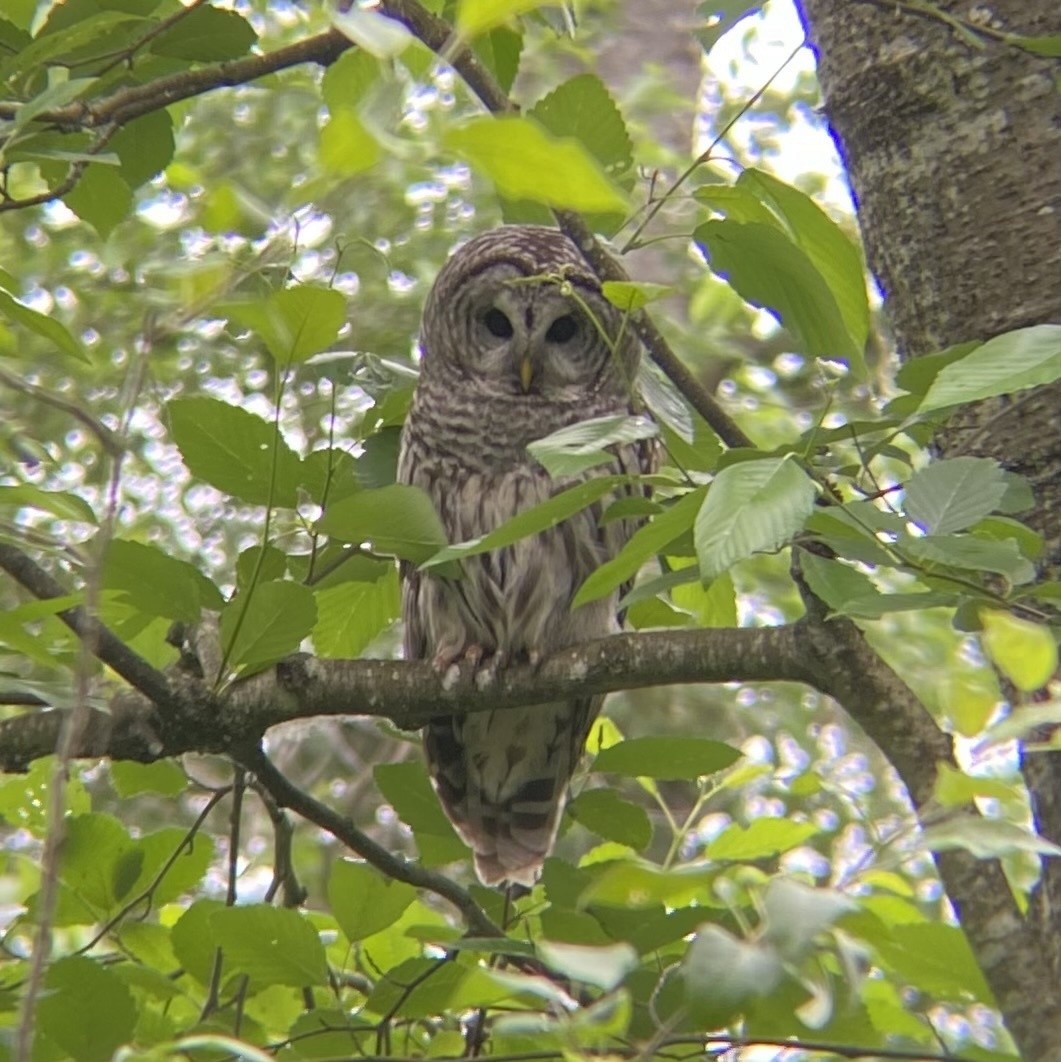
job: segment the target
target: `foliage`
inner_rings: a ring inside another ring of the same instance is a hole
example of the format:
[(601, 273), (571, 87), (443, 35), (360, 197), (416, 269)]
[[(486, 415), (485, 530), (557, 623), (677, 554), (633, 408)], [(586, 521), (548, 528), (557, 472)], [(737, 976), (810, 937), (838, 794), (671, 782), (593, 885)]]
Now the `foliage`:
[[(634, 628), (713, 628), (794, 622), (811, 594), (831, 616), (855, 619), (943, 722), (1004, 758), (1014, 729), (1000, 720), (994, 675), (971, 656), (967, 632), (983, 630), (985, 651), (1018, 690), (1038, 691), (1057, 667), (1056, 642), (1045, 624), (1058, 590), (1034, 578), (1041, 540), (1018, 519), (1032, 504), (1028, 484), (983, 458), (925, 461), (931, 433), (961, 404), (1056, 380), (1058, 329), (1042, 325), (916, 359), (894, 377), (869, 340), (876, 325), (852, 228), (751, 157), (733, 182), (711, 154), (665, 202), (636, 166), (667, 151), (636, 127), (592, 71), (560, 79), (521, 115), (486, 116), (459, 76), (384, 14), (356, 9), (336, 24), (361, 45), (337, 53), (322, 77), (304, 63), (95, 128), (74, 121), (102, 101), (130, 107), (140, 91), (279, 50), (327, 29), (323, 14), (284, 7), (70, 0), (41, 16), (17, 2), (0, 21), (4, 195), (0, 246), (0, 381), (6, 385), (0, 539), (34, 550), (73, 588), (67, 598), (33, 602), (6, 586), (0, 628), (5, 691), (67, 708), (72, 683), (110, 684), (57, 614), (81, 602), (155, 667), (176, 662), (169, 626), (219, 612), (221, 688), (305, 648), (329, 658), (392, 655), (400, 562), (452, 575), (463, 558), (537, 532), (606, 497), (618, 480), (609, 446), (658, 432), (665, 457), (651, 501), (615, 502), (607, 516), (645, 515), (644, 527), (578, 591), (582, 604), (640, 577), (623, 602)], [(437, 896), (343, 854), (335, 836), (292, 827), (266, 785), (217, 759), (76, 768), (64, 790), (50, 758), (0, 782), (6, 920), (0, 983), (0, 1056), (10, 1056), (39, 926), (51, 926), (55, 944), (36, 1003), (36, 1058), (319, 1057), (630, 1053), (734, 1038), (934, 1051), (949, 1038), (972, 1058), (1013, 1058), (973, 952), (942, 900), (929, 853), (953, 847), (1004, 860), (1015, 888), (1028, 889), (1044, 843), (1026, 828), (1026, 801), (1011, 764), (991, 775), (941, 771), (936, 799), (945, 808), (988, 807), (990, 817), (959, 816), (922, 832), (884, 759), (814, 694), (786, 686), (622, 695), (591, 739), (591, 765), (568, 808), (566, 834), (535, 889), (517, 898), (466, 886), (499, 933), (471, 936)], [(600, 477), (564, 491), (474, 543), (447, 543), (425, 495), (394, 483), (398, 435), (416, 375), (409, 353), (425, 288), (454, 240), (501, 219), (543, 218), (546, 207), (585, 211), (617, 249), (679, 236), (667, 286), (610, 280), (605, 294), (628, 315), (680, 291), (689, 313), (668, 315), (668, 336), (699, 371), (714, 357), (727, 366), (723, 393), (751, 439), (722, 439), (652, 365), (641, 380), (648, 416), (587, 423), (535, 443), (533, 455), (555, 474), (599, 466)], [(387, 847), (467, 884), (466, 851), (446, 821), (406, 736), (355, 723), (269, 736), (269, 751), (297, 783), (318, 791)], [(564, 47), (592, 52), (594, 25), (565, 43), (533, 2), (485, 3), (436, 4), (506, 90), (520, 61), (547, 77)], [(64, 828), (51, 899), (41, 846), (60, 820)], [(722, 26), (740, 23), (750, 6), (726, 4)]]

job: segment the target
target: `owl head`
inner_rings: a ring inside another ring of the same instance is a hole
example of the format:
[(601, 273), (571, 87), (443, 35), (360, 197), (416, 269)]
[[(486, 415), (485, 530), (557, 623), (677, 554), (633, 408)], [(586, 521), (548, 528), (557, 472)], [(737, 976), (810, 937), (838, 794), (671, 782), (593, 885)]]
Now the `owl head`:
[(458, 249), (440, 271), (426, 301), (421, 331), (422, 373), (435, 380), (475, 387), (490, 395), (522, 395), (560, 402), (592, 394), (629, 395), (636, 373), (638, 347), (629, 325), (623, 326), (620, 312), (602, 296), (599, 282), (573, 242), (558, 230), (540, 226), (503, 226), (477, 236)]

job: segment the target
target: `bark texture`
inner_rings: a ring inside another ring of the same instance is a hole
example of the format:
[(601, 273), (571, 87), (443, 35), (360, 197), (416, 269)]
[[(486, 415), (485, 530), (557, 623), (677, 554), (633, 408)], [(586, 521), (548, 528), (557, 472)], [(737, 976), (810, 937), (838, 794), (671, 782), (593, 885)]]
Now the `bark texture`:
[[(988, 27), (1026, 36), (1056, 35), (1061, 27), (1061, 14), (1054, 0), (999, 0), (988, 8), (944, 0), (935, 5), (944, 18), (895, 4), (844, 0), (800, 0), (800, 12), (817, 57), (826, 114), (853, 186), (869, 263), (882, 288), (901, 357), (917, 357), (969, 340), (982, 340), (1016, 328), (1061, 320), (1061, 127), (1057, 63), (986, 35), (978, 48), (944, 19), (970, 20), (990, 14)], [(1061, 568), (1061, 388), (1055, 385), (981, 403), (953, 418), (936, 440), (940, 454), (988, 456), (1029, 478), (1036, 493), (1036, 508), (1024, 518), (1044, 536), (1043, 576), (1054, 579)], [(966, 909), (963, 917), (1007, 1020), (1026, 1058), (1036, 1062), (1061, 1059), (1061, 860), (1049, 860), (1021, 939), (1033, 945), (1014, 979), (997, 926)], [(1024, 764), (1041, 834), (1061, 842), (1061, 755), (1041, 752)]]

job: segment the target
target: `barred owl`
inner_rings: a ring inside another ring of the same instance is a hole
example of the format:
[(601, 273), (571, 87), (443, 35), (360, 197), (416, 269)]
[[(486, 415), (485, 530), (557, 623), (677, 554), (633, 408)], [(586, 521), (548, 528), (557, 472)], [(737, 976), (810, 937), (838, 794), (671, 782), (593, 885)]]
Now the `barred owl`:
[[(402, 437), (398, 479), (428, 491), (451, 543), (482, 535), (594, 472), (553, 479), (526, 449), (528, 444), (576, 422), (630, 411), (640, 349), (572, 241), (556, 230), (534, 226), (504, 226), (471, 239), (444, 264), (428, 296), (422, 318), (420, 377)], [(402, 604), (406, 658), (431, 659), (440, 674), (461, 663), (478, 673), (618, 631), (617, 593), (571, 610), (572, 597), (588, 574), (617, 553), (635, 528), (633, 520), (600, 520), (613, 495), (549, 530), (494, 551), (463, 560), (463, 577), (451, 579), (405, 570)], [(477, 874), (485, 884), (533, 883), (555, 840), (566, 791), (602, 699), (588, 695), (567, 701), (433, 719), (424, 730), (424, 746), (431, 779), (446, 813), (473, 854)], [(634, 473), (647, 469), (650, 448), (643, 443), (617, 447), (618, 470)]]

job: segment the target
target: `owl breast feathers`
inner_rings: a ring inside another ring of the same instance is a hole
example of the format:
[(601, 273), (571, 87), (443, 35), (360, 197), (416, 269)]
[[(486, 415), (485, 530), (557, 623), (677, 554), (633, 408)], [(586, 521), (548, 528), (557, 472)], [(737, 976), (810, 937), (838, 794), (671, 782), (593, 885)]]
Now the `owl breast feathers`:
[[(421, 330), (421, 374), (402, 438), (398, 479), (428, 492), (452, 543), (482, 535), (593, 473), (553, 479), (527, 451), (528, 444), (576, 422), (632, 411), (639, 353), (638, 345), (573, 243), (557, 230), (533, 226), (506, 226), (484, 233), (460, 248), (442, 268), (426, 301)], [(407, 659), (431, 659), (439, 672), (465, 661), (479, 667), (530, 659), (618, 631), (617, 592), (572, 611), (573, 596), (586, 577), (620, 550), (637, 525), (629, 520), (601, 521), (602, 512), (617, 495), (643, 490), (634, 482), (555, 527), (501, 549), (464, 560), (462, 579), (446, 579), (406, 570), (402, 601)], [(602, 698), (587, 696), (567, 701), (433, 719), (423, 731), (429, 772), (446, 813), (472, 852), (482, 882), (533, 884), (555, 840), (565, 794)], [(618, 446), (619, 472), (647, 472), (653, 451), (648, 443)]]

